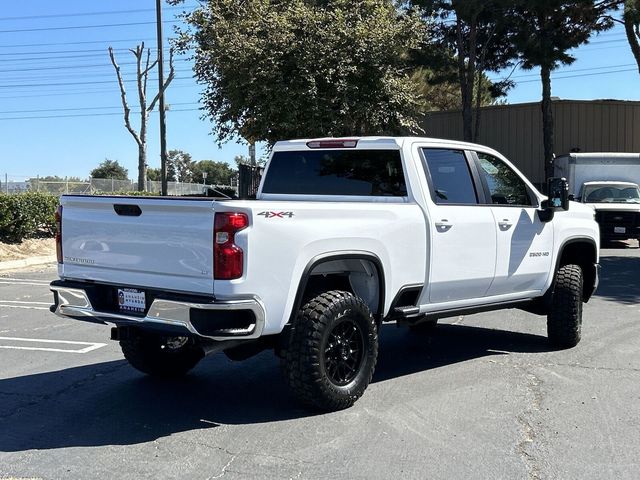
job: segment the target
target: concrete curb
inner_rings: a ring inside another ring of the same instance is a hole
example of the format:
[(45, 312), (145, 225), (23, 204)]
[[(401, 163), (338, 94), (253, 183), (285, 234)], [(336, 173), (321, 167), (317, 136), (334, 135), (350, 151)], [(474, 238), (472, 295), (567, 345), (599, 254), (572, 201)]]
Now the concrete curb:
[(0, 262), (0, 272), (28, 267), (53, 263), (57, 262), (57, 258), (54, 254), (49, 256), (39, 256), (16, 260)]

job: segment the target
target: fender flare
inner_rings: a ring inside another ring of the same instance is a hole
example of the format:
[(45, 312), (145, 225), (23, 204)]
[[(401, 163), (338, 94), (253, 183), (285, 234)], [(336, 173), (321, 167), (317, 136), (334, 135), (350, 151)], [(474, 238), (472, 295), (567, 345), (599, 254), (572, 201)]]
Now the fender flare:
[(384, 313), (386, 285), (385, 280), (383, 264), (379, 257), (373, 253), (362, 251), (345, 251), (343, 252), (334, 252), (317, 255), (310, 260), (304, 269), (298, 283), (298, 287), (292, 309), (290, 313), (288, 323), (291, 324), (295, 318), (295, 316), (302, 305), (303, 296), (307, 286), (312, 271), (318, 266), (324, 263), (337, 260), (363, 260), (371, 262), (376, 269), (379, 282), (378, 288), (379, 292), (378, 305), (378, 312), (381, 319)]
[[(595, 286), (597, 286), (597, 264), (598, 250), (596, 241), (590, 237), (568, 237), (560, 246), (558, 250), (558, 255), (555, 261), (552, 280), (547, 292), (545, 292), (545, 297), (550, 296), (553, 289), (556, 273), (560, 267), (560, 263), (565, 251), (566, 247), (572, 244), (581, 243), (586, 243), (592, 246), (595, 253), (595, 261), (593, 263), (594, 273), (593, 271)], [(590, 289), (584, 293), (584, 300), (585, 302), (589, 300), (595, 288)]]

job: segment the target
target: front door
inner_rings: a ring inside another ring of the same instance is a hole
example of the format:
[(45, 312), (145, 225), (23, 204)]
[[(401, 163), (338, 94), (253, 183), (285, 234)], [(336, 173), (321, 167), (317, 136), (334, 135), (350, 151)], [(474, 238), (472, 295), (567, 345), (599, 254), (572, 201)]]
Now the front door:
[(495, 278), (487, 294), (496, 295), (543, 290), (551, 269), (553, 242), (553, 227), (551, 223), (540, 222), (537, 212), (537, 200), (520, 176), (499, 158), (485, 153), (478, 153), (478, 169), (484, 185), (488, 192), (486, 196), (491, 203), (491, 208), (496, 226), (497, 236), (497, 256)]

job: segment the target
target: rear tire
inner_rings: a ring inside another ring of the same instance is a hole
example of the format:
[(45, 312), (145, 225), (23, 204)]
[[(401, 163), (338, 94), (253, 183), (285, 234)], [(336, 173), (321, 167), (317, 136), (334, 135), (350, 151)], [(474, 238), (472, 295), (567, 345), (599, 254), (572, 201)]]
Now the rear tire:
[(132, 332), (130, 337), (119, 341), (123, 354), (131, 366), (144, 373), (153, 376), (169, 378), (182, 376), (195, 367), (204, 356), (204, 351), (196, 345), (194, 339), (186, 337), (169, 337), (143, 331)]
[(362, 395), (371, 381), (377, 360), (378, 342), (376, 322), (364, 301), (351, 293), (343, 291), (329, 291), (310, 299), (300, 310), (294, 322), (286, 351), (284, 366), (288, 382), (294, 395), (307, 406), (327, 411), (339, 410), (352, 406)]
[(581, 336), (583, 296), (583, 271), (578, 265), (565, 265), (558, 270), (552, 295), (552, 305), (547, 317), (547, 332), (550, 343), (559, 348), (570, 348), (575, 346), (580, 342)]

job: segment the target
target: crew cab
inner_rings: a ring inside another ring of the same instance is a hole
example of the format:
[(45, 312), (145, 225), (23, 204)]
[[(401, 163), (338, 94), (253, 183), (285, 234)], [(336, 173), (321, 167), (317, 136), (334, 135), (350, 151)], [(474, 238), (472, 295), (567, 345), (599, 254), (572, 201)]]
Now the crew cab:
[(350, 406), (366, 391), (377, 361), (379, 326), (393, 321), (417, 331), (432, 327), (439, 318), (514, 307), (547, 316), (548, 337), (554, 347), (574, 347), (581, 338), (582, 308), (597, 287), (599, 235), (592, 208), (568, 200), (567, 181), (552, 178), (547, 199), (502, 154), (481, 145), (428, 138), (363, 137), (283, 141), (275, 143), (255, 200), (222, 200), (205, 198), (91, 196), (63, 195), (57, 215), (58, 280), (50, 285), (55, 297), (52, 311), (63, 317), (112, 325), (112, 339), (118, 340), (129, 364), (149, 375), (170, 376), (186, 374), (208, 353), (222, 350), (235, 361), (246, 358), (269, 348), (282, 358), (290, 388), (305, 404), (328, 411)]

